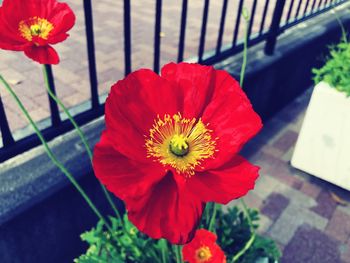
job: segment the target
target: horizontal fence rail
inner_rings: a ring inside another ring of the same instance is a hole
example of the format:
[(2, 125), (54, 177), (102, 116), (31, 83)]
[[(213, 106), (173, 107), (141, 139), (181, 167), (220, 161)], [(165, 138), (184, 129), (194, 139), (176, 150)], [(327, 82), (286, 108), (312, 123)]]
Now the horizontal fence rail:
[[(210, 0), (204, 0), (203, 5), (199, 37), (197, 61), (202, 64), (210, 65), (221, 61), (243, 50), (242, 36), (240, 34), (246, 25), (241, 15), (243, 9), (250, 3), (248, 10), (250, 18), (248, 25), (248, 47), (265, 41), (265, 53), (269, 55), (273, 54), (278, 37), (283, 31), (317, 15), (325, 12), (349, 0), (248, 0), (222, 0), (222, 5), (218, 27), (216, 44), (214, 50), (206, 50), (206, 41), (208, 18), (210, 14)], [(85, 23), (86, 45), (90, 84), (90, 108), (74, 116), (77, 123), (82, 125), (104, 114), (104, 104), (99, 102), (95, 49), (93, 18), (93, 8), (91, 0), (83, 0), (83, 7)], [(3, 101), (0, 95), (0, 127), (2, 143), (0, 150), (0, 162), (8, 159), (26, 151), (40, 144), (39, 139), (34, 134), (15, 140), (13, 134), (10, 129)], [(131, 39), (132, 31), (132, 6), (130, 0), (123, 0), (123, 7), (124, 68), (125, 76), (132, 71), (132, 43)], [(41, 130), (46, 139), (50, 140), (74, 128), (71, 123), (60, 115), (57, 103), (49, 97), (50, 119), (52, 124), (47, 128)], [(153, 65), (154, 71), (159, 72), (161, 55), (162, 13), (163, 9), (162, 0), (154, 0), (155, 6), (153, 56)], [(186, 42), (186, 32), (190, 0), (182, 0), (179, 9), (181, 14), (179, 24), (179, 37), (175, 40), (178, 44), (177, 62), (185, 60)], [(230, 45), (224, 44), (225, 27), (229, 22), (234, 23)], [(47, 65), (48, 80), (54, 92), (54, 69)], [(234, 1), (236, 17), (228, 17), (228, 6)], [(257, 12), (261, 13), (261, 17), (257, 16)]]

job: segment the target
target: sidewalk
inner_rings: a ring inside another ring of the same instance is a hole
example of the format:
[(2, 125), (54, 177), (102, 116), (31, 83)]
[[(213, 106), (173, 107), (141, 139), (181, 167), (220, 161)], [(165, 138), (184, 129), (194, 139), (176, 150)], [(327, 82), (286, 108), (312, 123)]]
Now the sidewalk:
[(305, 94), (298, 98), (264, 125), (263, 131), (246, 146), (242, 154), (255, 164), (261, 166), (260, 177), (255, 188), (246, 198), (247, 203), (252, 207), (259, 208), (262, 214), (260, 231), (277, 241), (283, 251), (282, 263), (350, 263), (350, 202), (346, 206), (339, 204), (338, 196), (348, 202), (350, 201), (349, 192), (291, 167), (290, 162), (294, 147), (311, 93), (309, 89)]

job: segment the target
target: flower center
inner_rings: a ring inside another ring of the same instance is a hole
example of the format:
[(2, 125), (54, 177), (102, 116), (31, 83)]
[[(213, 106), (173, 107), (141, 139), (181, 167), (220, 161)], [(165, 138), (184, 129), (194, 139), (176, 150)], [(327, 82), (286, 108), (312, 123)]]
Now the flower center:
[(40, 35), (41, 31), (41, 27), (37, 24), (33, 24), (35, 25), (31, 25), (30, 28), (31, 34), (32, 36), (36, 36)]
[(155, 120), (153, 126), (150, 130), (149, 136), (146, 136), (146, 142), (147, 158), (153, 158), (165, 166), (174, 168), (178, 173), (188, 177), (194, 174), (194, 169), (204, 160), (208, 158), (212, 158), (215, 152), (216, 140), (212, 138), (212, 131), (203, 123), (201, 119), (197, 120), (196, 118), (189, 119), (183, 118), (180, 113), (172, 115), (167, 114), (166, 113), (162, 119), (159, 115)]
[(204, 246), (200, 247), (197, 251), (196, 249), (196, 258), (198, 262), (204, 262), (210, 260), (210, 259), (212, 256), (211, 252), (209, 248), (210, 247)]
[(170, 146), (169, 144), (170, 150), (171, 152), (177, 156), (182, 157), (180, 156), (185, 156), (189, 151), (189, 147), (183, 134), (177, 135), (179, 134), (175, 134), (170, 141)]
[(24, 37), (26, 40), (31, 41), (33, 40), (33, 37), (38, 37), (47, 40), (50, 33), (53, 29), (54, 27), (52, 23), (51, 23), (47, 20), (43, 18), (37, 17), (31, 17), (31, 18), (24, 20), (20, 21), (18, 29), (22, 37)]

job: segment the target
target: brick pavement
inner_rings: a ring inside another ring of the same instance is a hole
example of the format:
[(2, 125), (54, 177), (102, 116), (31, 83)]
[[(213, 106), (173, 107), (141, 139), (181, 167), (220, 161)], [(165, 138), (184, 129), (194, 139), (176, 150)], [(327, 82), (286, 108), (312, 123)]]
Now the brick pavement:
[[(99, 85), (99, 95), (107, 93), (112, 83), (123, 77), (124, 67), (123, 42), (123, 1), (103, 0), (92, 0), (95, 36), (97, 66)], [(70, 32), (70, 37), (66, 41), (55, 46), (61, 57), (61, 63), (53, 68), (58, 96), (62, 99), (66, 106), (73, 107), (89, 100), (90, 96), (85, 34), (84, 15), (81, 1), (66, 0), (75, 12), (77, 19), (76, 25)], [(32, 62), (21, 53), (0, 50), (0, 72), (12, 85), (35, 120), (40, 121), (50, 116), (47, 95), (43, 86), (43, 78), (40, 66)], [(143, 67), (152, 68), (153, 62), (153, 40), (154, 30), (155, 0), (143, 0), (141, 1), (131, 1), (132, 19), (132, 62), (133, 70)], [(177, 59), (177, 54), (182, 0), (163, 0), (161, 51), (161, 65)], [(200, 0), (189, 0), (185, 49), (185, 59), (196, 57), (198, 50), (201, 22), (204, 1)], [(216, 46), (217, 37), (222, 5), (222, 1), (210, 1), (205, 50), (213, 50)], [(0, 93), (7, 112), (11, 130), (16, 131), (26, 126), (27, 123), (12, 99), (4, 89), (0, 86)], [(223, 46), (231, 43), (238, 9), (238, 1), (228, 1), (225, 29), (223, 39)], [(259, 29), (265, 1), (258, 1), (252, 33), (256, 33)], [(272, 0), (269, 5), (265, 24), (267, 28), (270, 24), (273, 10), (276, 0)], [(245, 0), (245, 5), (250, 11), (254, 0)], [(243, 37), (243, 28), (241, 27), (239, 39)], [(287, 0), (285, 5), (289, 6), (291, 0)], [(298, 5), (294, 5), (293, 15)]]
[[(261, 167), (261, 173), (255, 188), (246, 198), (247, 203), (252, 207), (260, 209), (262, 216), (262, 225), (260, 231), (277, 241), (283, 252), (282, 263), (350, 263), (350, 203), (340, 204), (344, 202), (350, 202), (349, 192), (291, 167), (290, 162), (296, 140), (312, 90), (308, 90), (305, 94), (298, 98), (265, 124), (261, 133), (244, 148), (243, 155)], [(342, 198), (340, 203), (337, 197)]]

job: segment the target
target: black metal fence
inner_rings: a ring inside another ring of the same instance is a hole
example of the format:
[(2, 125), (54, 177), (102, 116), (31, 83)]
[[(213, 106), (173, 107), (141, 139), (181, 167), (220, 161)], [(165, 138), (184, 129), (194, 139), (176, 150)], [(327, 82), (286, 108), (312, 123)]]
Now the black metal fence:
[[(346, 0), (260, 0), (263, 4), (262, 15), (259, 22), (256, 15), (258, 0), (251, 0), (252, 4), (249, 13), (250, 19), (248, 27), (248, 42), (249, 46), (265, 41), (265, 53), (269, 55), (273, 53), (278, 36), (286, 29), (348, 1)], [(210, 0), (204, 0), (197, 61), (202, 64), (210, 65), (221, 61), (243, 50), (243, 43), (239, 36), (241, 25), (241, 14), (245, 4), (244, 0), (238, 1), (237, 15), (232, 36), (231, 46), (223, 45), (223, 39), (227, 10), (228, 0), (223, 0), (222, 8), (216, 46), (215, 50), (205, 52), (205, 43)], [(99, 102), (94, 40), (92, 9), (91, 0), (83, 0), (85, 19), (91, 97), (91, 108), (75, 116), (77, 123), (82, 125), (104, 114), (104, 105)], [(24, 152), (40, 144), (35, 134), (20, 139), (15, 141), (9, 127), (6, 115), (6, 111), (0, 97), (0, 127), (3, 145), (0, 149), (0, 161), (6, 160), (16, 155)], [(56, 102), (50, 98), (51, 126), (41, 131), (45, 138), (49, 140), (74, 128), (68, 120), (62, 120)], [(131, 36), (131, 0), (124, 0), (124, 53), (125, 75), (129, 74), (132, 70), (131, 49), (132, 45)], [(162, 14), (162, 0), (156, 0), (154, 47), (154, 58), (153, 67), (154, 71), (159, 72), (160, 66)], [(184, 61), (185, 42), (188, 0), (182, 0), (180, 26), (179, 30), (178, 51), (177, 62)], [(270, 27), (266, 25), (268, 8), (273, 8)], [(54, 87), (54, 78), (51, 67), (47, 65), (51, 87)], [(253, 23), (260, 23), (258, 31), (253, 33)]]

